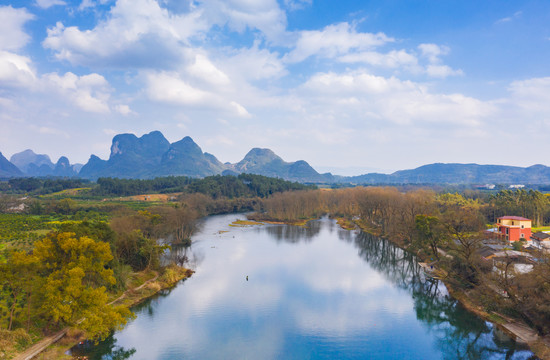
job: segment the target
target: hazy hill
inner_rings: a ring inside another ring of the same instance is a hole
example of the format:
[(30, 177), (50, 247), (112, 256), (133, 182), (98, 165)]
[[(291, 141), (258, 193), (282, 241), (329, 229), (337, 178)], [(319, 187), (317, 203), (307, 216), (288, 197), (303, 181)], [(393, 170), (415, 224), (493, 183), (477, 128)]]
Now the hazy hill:
[(342, 178), (340, 182), (347, 182), (371, 184), (485, 184), (489, 183), (498, 184), (550, 184), (550, 168), (543, 165), (535, 165), (525, 168), (512, 166), (496, 165), (489, 165), (445, 163), (435, 163), (408, 170), (401, 170), (388, 175), (384, 174), (367, 174), (359, 176)]
[(30, 176), (45, 176), (50, 174), (53, 170), (55, 166), (52, 162), (49, 156), (45, 154), (35, 154), (32, 150), (28, 149), (18, 153), (11, 156), (10, 161), (20, 169), (21, 171)]
[(0, 151), (0, 178), (6, 178), (13, 177), (22, 176), (23, 174), (19, 168), (4, 157), (2, 153)]
[(79, 167), (75, 168), (75, 166), (71, 165), (67, 157), (64, 156), (60, 157), (57, 163), (53, 164), (49, 156), (45, 154), (35, 154), (32, 150), (28, 149), (12, 155), (11, 162), (19, 168), (26, 176), (43, 177), (47, 176), (66, 177), (73, 177), (77, 175)]

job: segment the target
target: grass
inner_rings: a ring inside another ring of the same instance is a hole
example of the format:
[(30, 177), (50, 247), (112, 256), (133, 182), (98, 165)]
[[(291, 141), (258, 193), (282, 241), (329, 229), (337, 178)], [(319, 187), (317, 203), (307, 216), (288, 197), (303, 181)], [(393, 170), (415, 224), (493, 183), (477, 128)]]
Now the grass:
[(237, 220), (233, 222), (228, 226), (239, 227), (249, 226), (258, 225), (263, 225), (263, 223), (255, 221), (247, 220)]
[(536, 227), (532, 228), (532, 232), (534, 233), (535, 232), (543, 232), (550, 231), (550, 226), (544, 226), (542, 227)]
[(350, 220), (343, 218), (337, 218), (336, 220), (338, 225), (342, 228), (346, 230), (352, 230), (356, 229), (356, 226), (354, 222)]

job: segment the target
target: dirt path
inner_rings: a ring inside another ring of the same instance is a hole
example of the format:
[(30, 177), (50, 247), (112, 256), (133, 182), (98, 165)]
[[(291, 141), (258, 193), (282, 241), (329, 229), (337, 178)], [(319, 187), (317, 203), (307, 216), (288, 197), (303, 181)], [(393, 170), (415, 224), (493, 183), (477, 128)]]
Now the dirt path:
[[(13, 360), (28, 360), (33, 358), (43, 351), (48, 347), (58, 341), (66, 335), (69, 330), (69, 327), (67, 327), (53, 335), (46, 337), (31, 347), (27, 349), (22, 353), (16, 356)], [(129, 292), (138, 291), (148, 284), (158, 279), (159, 275), (157, 273), (155, 277), (146, 281), (141, 285), (135, 288), (125, 291), (121, 296), (114, 300), (109, 303), (109, 306), (121, 300), (126, 297)]]
[(64, 335), (65, 336), (69, 329), (69, 327), (67, 327), (55, 334), (47, 337), (43, 339), (22, 353), (16, 356), (13, 360), (27, 360), (31, 359), (36, 356), (47, 348), (47, 347), (61, 339)]

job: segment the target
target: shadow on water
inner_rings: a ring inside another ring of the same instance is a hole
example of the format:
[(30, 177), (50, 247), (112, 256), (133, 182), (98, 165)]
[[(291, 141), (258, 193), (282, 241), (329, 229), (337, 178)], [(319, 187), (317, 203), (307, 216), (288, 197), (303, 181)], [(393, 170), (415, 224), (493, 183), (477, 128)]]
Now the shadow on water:
[(117, 345), (117, 341), (113, 336), (109, 336), (107, 339), (97, 344), (90, 341), (85, 341), (75, 346), (70, 350), (73, 357), (85, 357), (90, 360), (122, 360), (131, 358), (136, 352), (136, 348), (126, 349)]
[[(441, 349), (445, 359), (513, 359), (516, 353), (520, 352), (528, 356), (527, 348), (518, 344), (501, 332), (496, 329), (489, 323), (470, 313), (455, 300), (450, 297), (443, 283), (439, 280), (427, 278), (424, 274), (415, 256), (406, 252), (388, 241), (366, 233), (360, 233), (355, 239), (355, 245), (359, 250), (359, 256), (365, 260), (369, 265), (398, 287), (410, 293), (414, 301), (414, 306), (417, 319), (424, 323), (437, 338), (437, 345)], [(528, 359), (538, 359), (534, 355)]]

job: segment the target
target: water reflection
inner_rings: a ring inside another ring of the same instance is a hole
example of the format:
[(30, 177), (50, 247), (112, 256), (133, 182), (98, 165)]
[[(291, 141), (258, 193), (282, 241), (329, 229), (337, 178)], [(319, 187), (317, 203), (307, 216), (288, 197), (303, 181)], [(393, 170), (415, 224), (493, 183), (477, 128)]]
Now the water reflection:
[(117, 345), (117, 340), (112, 336), (97, 345), (92, 342), (86, 341), (72, 348), (70, 353), (75, 357), (82, 357), (86, 356), (87, 359), (92, 360), (119, 360), (130, 359), (136, 352), (136, 348), (126, 349)]
[(256, 232), (261, 232), (265, 231), (271, 235), (279, 242), (293, 243), (306, 242), (312, 241), (320, 232), (322, 224), (318, 221), (310, 221), (304, 226), (295, 226), (273, 225), (268, 224), (261, 227), (255, 227)]
[[(194, 245), (188, 249), (174, 249), (179, 255), (195, 260), (197, 273), (182, 285), (136, 308), (137, 319), (112, 337), (121, 349), (136, 349), (130, 356), (134, 359), (217, 359), (221, 358), (304, 359), (364, 358), (379, 359), (528, 359), (532, 354), (516, 348), (514, 343), (500, 341), (490, 325), (468, 313), (447, 295), (444, 286), (423, 276), (415, 258), (388, 242), (369, 235), (341, 229), (330, 219), (311, 222), (305, 227), (270, 225), (240, 228), (227, 226), (239, 216), (231, 215), (210, 218), (194, 239)], [(106, 348), (116, 349), (113, 341)]]

